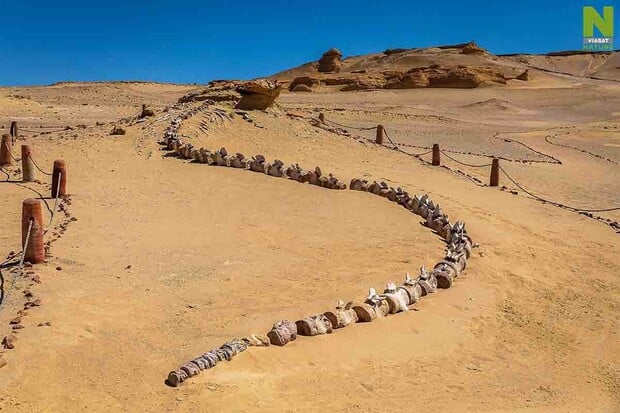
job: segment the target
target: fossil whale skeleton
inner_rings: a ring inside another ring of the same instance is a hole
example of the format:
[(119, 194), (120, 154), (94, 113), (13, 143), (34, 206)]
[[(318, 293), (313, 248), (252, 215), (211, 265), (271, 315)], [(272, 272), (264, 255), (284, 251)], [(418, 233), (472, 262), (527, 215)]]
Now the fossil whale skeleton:
[[(330, 334), (339, 329), (361, 322), (372, 322), (390, 315), (407, 311), (422, 298), (434, 293), (438, 290), (452, 287), (454, 282), (465, 270), (475, 244), (469, 235), (462, 220), (451, 224), (449, 217), (437, 203), (433, 202), (427, 194), (412, 196), (400, 187), (394, 188), (383, 182), (370, 181), (355, 178), (349, 183), (349, 189), (378, 195), (405, 208), (423, 219), (424, 225), (436, 232), (447, 243), (444, 257), (430, 270), (424, 266), (420, 267), (418, 275), (414, 278), (407, 273), (401, 286), (389, 281), (381, 295), (374, 288), (370, 288), (367, 296), (362, 302), (350, 301), (346, 304), (339, 300), (334, 309), (306, 317), (295, 322), (285, 320), (277, 321), (266, 335), (254, 335), (239, 339), (234, 339), (209, 351), (169, 373), (166, 383), (174, 387), (205, 370), (215, 367), (220, 361), (228, 361), (251, 346), (284, 346), (302, 336), (312, 336)], [(180, 158), (208, 165), (237, 168), (331, 189), (346, 190), (347, 185), (331, 174), (324, 175), (318, 166), (311, 170), (305, 170), (297, 164), (286, 167), (282, 161), (277, 159), (270, 163), (260, 154), (247, 158), (241, 153), (230, 155), (224, 147), (214, 151), (195, 147), (190, 143), (183, 144), (178, 132), (183, 120), (198, 113), (200, 109), (194, 109), (183, 115), (173, 119), (165, 132), (163, 144)]]

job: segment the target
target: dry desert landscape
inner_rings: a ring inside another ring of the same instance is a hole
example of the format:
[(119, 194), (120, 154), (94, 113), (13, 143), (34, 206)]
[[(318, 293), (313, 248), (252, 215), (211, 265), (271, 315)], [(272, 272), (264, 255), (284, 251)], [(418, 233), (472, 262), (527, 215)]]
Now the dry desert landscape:
[[(3, 135), (17, 121), (10, 159), (0, 173), (0, 243), (3, 304), (0, 311), (0, 412), (268, 411), (427, 412), (616, 412), (620, 410), (620, 242), (620, 52), (495, 56), (473, 43), (422, 49), (394, 49), (370, 55), (346, 57), (335, 48), (309, 63), (254, 82), (216, 81), (201, 86), (141, 82), (61, 83), (48, 86), (0, 88), (0, 125)], [(29, 197), (43, 201), (45, 261), (22, 265), (22, 202)], [(451, 246), (445, 239), (464, 237), (456, 222), (462, 221), (472, 242), (465, 268), (432, 271)], [(399, 294), (383, 288), (390, 282), (420, 290), (420, 266), (446, 287), (445, 273), (458, 274), (450, 288), (422, 287), (424, 298), (412, 293), (403, 308), (388, 300)], [(340, 328), (323, 317), (304, 319), (327, 311), (357, 318), (367, 310), (378, 318)], [(51, 174), (54, 160), (65, 160), (66, 194), (55, 200)], [(24, 183), (20, 145), (29, 145), (37, 179)], [(298, 337), (282, 347), (267, 343), (294, 338), (290, 327), (265, 335), (278, 320), (297, 321)], [(208, 356), (188, 367), (187, 362), (207, 353), (227, 358), (234, 357), (192, 377)], [(489, 186), (492, 158), (499, 159), (499, 187)], [(432, 166), (433, 144), (439, 144), (440, 166)], [(436, 215), (424, 219), (421, 205)], [(242, 169), (267, 167), (267, 174)], [(337, 301), (354, 303), (336, 311)], [(365, 300), (371, 287), (380, 295)], [(238, 168), (207, 165), (218, 161)], [(386, 302), (394, 314), (383, 317)], [(304, 336), (304, 324), (317, 336)]]

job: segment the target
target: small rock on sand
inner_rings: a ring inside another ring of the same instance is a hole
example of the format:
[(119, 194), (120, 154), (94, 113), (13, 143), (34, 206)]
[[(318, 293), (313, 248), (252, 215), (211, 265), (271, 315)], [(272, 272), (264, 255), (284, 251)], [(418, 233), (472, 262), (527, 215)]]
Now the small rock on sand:
[(15, 346), (14, 343), (15, 342), (17, 338), (13, 335), (8, 335), (10, 336), (5, 336), (1, 343), (4, 349), (14, 349)]

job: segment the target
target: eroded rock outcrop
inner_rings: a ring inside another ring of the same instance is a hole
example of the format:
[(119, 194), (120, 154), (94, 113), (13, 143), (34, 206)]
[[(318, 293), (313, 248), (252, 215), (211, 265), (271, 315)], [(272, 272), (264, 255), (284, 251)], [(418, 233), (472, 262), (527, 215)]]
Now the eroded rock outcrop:
[(301, 76), (303, 77), (298, 77), (293, 80), (289, 86), (289, 91), (300, 91), (295, 89), (299, 86), (305, 86), (311, 89), (312, 88), (317, 87), (321, 85), (321, 80), (317, 78), (313, 77), (305, 76)]
[(399, 89), (420, 88), (429, 87), (429, 80), (427, 75), (422, 71), (413, 69), (407, 72), (395, 75), (387, 80), (385, 87), (387, 89)]
[(297, 84), (296, 86), (291, 89), (290, 90), (290, 91), (295, 92), (313, 92), (312, 88), (306, 85), (302, 84)]
[(332, 48), (323, 54), (321, 58), (318, 62), (318, 71), (322, 73), (336, 73), (340, 72), (341, 68), (341, 60), (342, 54), (337, 48)]
[(527, 81), (530, 79), (529, 74), (529, 69), (526, 69), (525, 71), (516, 77), (517, 80), (526, 81)]
[(237, 87), (237, 92), (241, 94), (241, 99), (235, 107), (238, 109), (247, 110), (264, 110), (271, 106), (279, 96), (282, 89), (282, 86), (276, 82), (269, 81), (264, 79), (247, 82)]
[(386, 82), (385, 78), (381, 77), (373, 76), (368, 76), (355, 79), (352, 83), (349, 83), (340, 89), (342, 91), (368, 90), (378, 89), (382, 89)]
[(461, 50), (461, 54), (487, 54), (488, 52), (484, 49), (479, 46), (474, 42), (473, 41), (464, 45)]
[(209, 83), (207, 88), (190, 92), (179, 99), (179, 103), (208, 101), (219, 102), (235, 102), (240, 99), (240, 95), (236, 90), (242, 83), (238, 81), (224, 80), (216, 80)]
[(391, 89), (401, 89), (427, 87), (436, 88), (474, 88), (488, 82), (502, 84), (506, 84), (506, 78), (500, 70), (488, 67), (478, 66), (445, 66), (433, 65), (433, 66), (414, 68), (397, 76), (388, 79), (384, 88)]

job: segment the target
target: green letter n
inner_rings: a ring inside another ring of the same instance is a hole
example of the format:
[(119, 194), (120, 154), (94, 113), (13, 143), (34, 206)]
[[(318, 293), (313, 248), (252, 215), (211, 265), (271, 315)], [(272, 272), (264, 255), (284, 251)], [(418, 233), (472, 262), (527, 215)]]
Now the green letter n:
[(613, 6), (607, 6), (603, 7), (603, 17), (599, 14), (593, 6), (585, 6), (583, 9), (583, 37), (594, 37), (594, 26), (596, 26), (602, 37), (613, 37)]

